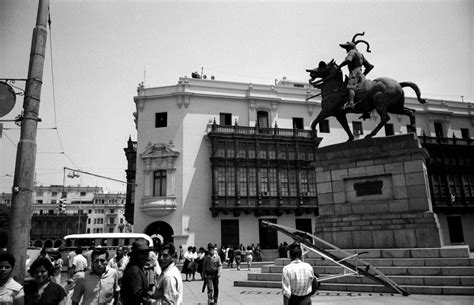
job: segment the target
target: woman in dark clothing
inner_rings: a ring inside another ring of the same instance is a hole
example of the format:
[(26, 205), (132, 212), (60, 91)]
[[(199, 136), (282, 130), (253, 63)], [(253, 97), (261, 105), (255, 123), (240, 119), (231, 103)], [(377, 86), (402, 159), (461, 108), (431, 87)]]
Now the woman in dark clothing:
[(27, 283), (24, 288), (25, 294), (25, 305), (62, 305), (66, 304), (66, 294), (62, 286), (51, 281), (50, 279), (54, 273), (54, 269), (53, 265), (49, 259), (44, 257), (39, 257), (31, 266), (28, 271), (34, 279), (34, 281)]

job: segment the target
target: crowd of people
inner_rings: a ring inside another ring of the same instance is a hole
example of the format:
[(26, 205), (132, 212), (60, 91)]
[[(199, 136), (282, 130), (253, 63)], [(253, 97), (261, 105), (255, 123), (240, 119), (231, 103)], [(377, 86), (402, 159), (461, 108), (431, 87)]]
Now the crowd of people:
[[(109, 258), (109, 252), (100, 246), (84, 251), (80, 246), (67, 254), (67, 280), (64, 286), (61, 280), (61, 270), (64, 263), (61, 256), (48, 256), (45, 251), (32, 263), (28, 271), (33, 279), (23, 286), (11, 278), (16, 259), (9, 253), (0, 253), (0, 304), (27, 305), (32, 304), (36, 305), (117, 304), (127, 305), (144, 304), (156, 305), (161, 304), (183, 304), (183, 272), (186, 281), (195, 280), (195, 273), (198, 272), (203, 283), (203, 293), (207, 287), (208, 304), (217, 304), (219, 295), (219, 280), (224, 262), (230, 269), (235, 264), (238, 271), (242, 262), (246, 262), (249, 271), (253, 260), (261, 260), (261, 251), (259, 245), (239, 246), (235, 248), (231, 246), (217, 248), (215, 244), (209, 243), (206, 249), (202, 246), (196, 251), (196, 247), (190, 247), (184, 252), (181, 245), (177, 251), (172, 243), (166, 244), (156, 249), (150, 248), (145, 240), (137, 240), (132, 245), (130, 252), (122, 247), (118, 247), (114, 257)], [(284, 304), (310, 304), (310, 297), (315, 290), (316, 277), (309, 265), (301, 261), (301, 248), (292, 244), (287, 247), (292, 262), (283, 269), (282, 279)], [(183, 261), (181, 271), (176, 265)], [(301, 274), (305, 276), (295, 281), (295, 276), (300, 277)]]
[[(227, 245), (229, 246), (219, 248), (214, 244), (213, 246), (222, 263), (226, 264), (228, 268), (234, 268), (234, 263), (237, 270), (240, 270), (241, 263), (243, 262), (247, 263), (247, 269), (250, 270), (252, 262), (255, 261), (259, 262), (262, 261), (262, 253), (259, 243), (256, 247), (254, 244), (245, 247), (241, 244), (238, 246)], [(198, 273), (203, 280), (203, 260), (207, 252), (205, 248), (201, 246), (197, 251), (197, 247), (189, 246), (185, 252), (181, 246), (179, 248), (178, 264), (183, 260), (183, 266), (181, 271), (185, 276), (185, 281), (191, 281), (196, 279), (194, 274)]]

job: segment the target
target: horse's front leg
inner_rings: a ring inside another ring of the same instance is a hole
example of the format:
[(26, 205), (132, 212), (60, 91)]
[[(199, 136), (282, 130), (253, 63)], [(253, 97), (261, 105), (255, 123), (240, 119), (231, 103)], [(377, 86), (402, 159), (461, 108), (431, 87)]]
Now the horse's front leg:
[(354, 140), (354, 136), (351, 130), (350, 130), (346, 115), (345, 113), (341, 113), (337, 115), (336, 114), (336, 118), (346, 132), (349, 137), (347, 141), (352, 141)]
[(313, 121), (312, 121), (311, 125), (311, 129), (316, 135), (316, 126), (323, 120), (328, 117), (328, 116), (324, 110), (323, 109)]

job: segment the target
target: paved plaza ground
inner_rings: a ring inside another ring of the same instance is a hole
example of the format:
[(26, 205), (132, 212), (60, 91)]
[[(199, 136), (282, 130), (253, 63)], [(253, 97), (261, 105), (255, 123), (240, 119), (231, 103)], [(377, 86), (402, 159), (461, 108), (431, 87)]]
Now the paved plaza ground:
[[(349, 304), (353, 305), (364, 304), (402, 305), (421, 304), (455, 304), (470, 305), (474, 304), (474, 296), (450, 296), (428, 295), (412, 295), (405, 297), (399, 295), (366, 293), (355, 293), (327, 291), (321, 291), (312, 297), (312, 304)], [(234, 287), (233, 282), (237, 280), (246, 280), (248, 271), (244, 268), (246, 270), (224, 269), (220, 281), (219, 304), (225, 305), (244, 304), (256, 304), (260, 305), (271, 304), (283, 304), (283, 299), (280, 289), (257, 288), (241, 287)], [(203, 281), (198, 280), (184, 283), (184, 305), (207, 304), (207, 294), (202, 292)], [(260, 272), (260, 268), (252, 268), (251, 272)], [(195, 278), (199, 278), (198, 274)]]

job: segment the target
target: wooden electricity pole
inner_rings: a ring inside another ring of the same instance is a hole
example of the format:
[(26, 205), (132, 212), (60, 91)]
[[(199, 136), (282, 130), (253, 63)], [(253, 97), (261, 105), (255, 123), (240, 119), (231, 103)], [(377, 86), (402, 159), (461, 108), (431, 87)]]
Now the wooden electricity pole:
[(8, 251), (14, 255), (16, 262), (13, 273), (16, 279), (22, 283), (24, 281), (26, 257), (26, 250), (30, 241), (30, 235), (32, 211), (32, 194), (34, 191), (34, 178), (37, 146), (36, 143), (37, 125), (39, 121), (39, 110), (41, 91), (47, 36), (47, 24), (49, 9), (49, 0), (39, 0), (36, 24), (33, 33), (29, 65), (23, 107), (23, 118), (21, 122), (21, 131), (20, 140), (17, 147), (17, 151), (15, 169), (15, 174), (12, 192), (12, 203), (9, 223), (8, 246)]

